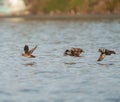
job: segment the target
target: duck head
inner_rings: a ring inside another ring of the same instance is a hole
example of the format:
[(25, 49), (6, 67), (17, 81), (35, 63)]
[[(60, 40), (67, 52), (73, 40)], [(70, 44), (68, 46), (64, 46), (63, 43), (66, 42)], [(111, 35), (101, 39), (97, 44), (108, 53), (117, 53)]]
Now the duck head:
[(71, 55), (71, 51), (70, 50), (66, 50), (64, 53), (64, 56)]

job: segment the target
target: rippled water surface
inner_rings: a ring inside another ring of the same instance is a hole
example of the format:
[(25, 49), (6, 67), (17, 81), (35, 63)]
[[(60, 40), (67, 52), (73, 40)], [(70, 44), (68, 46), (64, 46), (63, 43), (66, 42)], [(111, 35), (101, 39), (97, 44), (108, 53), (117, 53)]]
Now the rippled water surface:
[[(11, 20), (6, 20), (0, 19), (0, 49), (1, 47), (0, 54), (0, 102), (120, 102), (120, 20), (116, 20), (110, 21), (106, 20), (96, 21), (47, 21), (31, 20), (27, 21), (23, 20), (18, 21), (13, 19)], [(72, 57), (68, 56), (64, 57), (63, 54), (66, 49), (69, 49), (73, 47), (79, 47), (84, 49), (85, 53), (81, 54), (81, 57)], [(117, 51), (115, 55), (106, 56), (104, 60), (100, 62), (96, 62), (100, 54), (97, 49), (102, 47)], [(37, 57), (35, 58), (26, 58), (21, 56), (25, 44), (28, 44), (31, 48), (38, 44), (38, 47), (33, 54)]]

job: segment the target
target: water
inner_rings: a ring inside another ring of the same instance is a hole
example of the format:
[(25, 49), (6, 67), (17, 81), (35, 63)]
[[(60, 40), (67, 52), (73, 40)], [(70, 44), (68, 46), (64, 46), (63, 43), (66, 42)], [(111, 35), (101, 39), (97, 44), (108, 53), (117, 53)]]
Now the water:
[[(120, 102), (120, 53), (119, 55), (120, 49), (120, 20), (115, 20), (111, 21), (107, 20), (95, 21), (58, 21), (44, 21), (34, 20), (30, 21), (18, 20), (10, 19), (12, 20), (5, 20), (1, 19), (0, 22), (0, 56), (0, 102)], [(85, 50), (85, 53), (81, 54), (81, 57), (69, 57), (71, 56), (64, 57), (63, 54), (66, 49), (70, 49), (72, 47), (79, 47)], [(33, 54), (37, 57), (33, 59), (22, 57), (21, 54), (23, 51), (24, 44), (28, 44), (31, 48), (38, 44), (38, 47)], [(116, 52), (116, 55), (107, 56), (102, 62), (96, 62), (100, 54), (97, 49), (102, 47), (117, 51)]]

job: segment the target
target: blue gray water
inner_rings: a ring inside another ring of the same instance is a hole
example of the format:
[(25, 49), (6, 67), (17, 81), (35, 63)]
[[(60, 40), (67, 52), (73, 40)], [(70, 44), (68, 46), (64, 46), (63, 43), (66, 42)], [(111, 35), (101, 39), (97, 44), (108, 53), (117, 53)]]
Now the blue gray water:
[[(115, 20), (111, 21), (107, 20), (89, 21), (64, 21), (66, 20), (60, 21), (51, 21), (27, 20), (29, 21), (23, 20), (12, 19), (10, 20), (6, 20), (0, 19), (0, 49), (1, 47), (0, 54), (0, 102), (120, 102), (120, 20)], [(69, 49), (73, 47), (79, 47), (84, 49), (85, 53), (81, 54), (81, 57), (69, 57), (71, 56), (64, 57), (63, 54), (66, 49)], [(100, 54), (98, 51), (98, 48), (107, 48), (116, 51), (116, 55), (107, 56), (102, 62), (96, 62)], [(35, 58), (26, 58), (21, 56), (25, 44), (28, 44), (31, 48), (38, 44), (38, 47), (33, 54), (37, 57)]]

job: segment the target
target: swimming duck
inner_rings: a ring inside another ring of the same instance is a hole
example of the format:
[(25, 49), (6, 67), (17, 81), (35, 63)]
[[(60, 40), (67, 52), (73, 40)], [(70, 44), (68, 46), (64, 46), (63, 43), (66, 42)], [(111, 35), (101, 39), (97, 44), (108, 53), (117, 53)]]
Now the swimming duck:
[(24, 48), (24, 52), (26, 53), (22, 53), (22, 56), (30, 58), (35, 58), (34, 54), (33, 56), (32, 54), (37, 47), (38, 46), (36, 46), (30, 50), (29, 49), (28, 45), (25, 45)]
[(102, 61), (105, 57), (107, 55), (116, 54), (115, 51), (113, 51), (106, 49), (99, 49), (98, 52), (102, 52), (101, 53), (97, 61)]
[(78, 48), (71, 48), (70, 50), (66, 50), (64, 53), (64, 56), (68, 55), (71, 56), (79, 57), (79, 55), (83, 52), (84, 52), (82, 49)]

